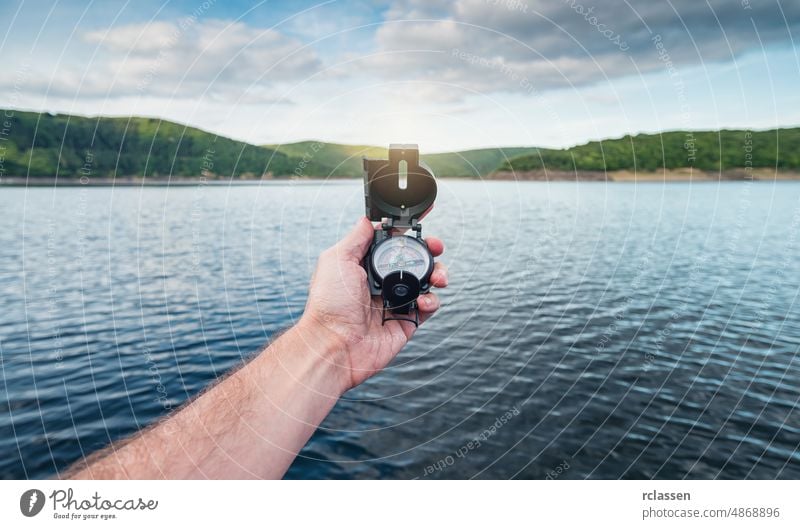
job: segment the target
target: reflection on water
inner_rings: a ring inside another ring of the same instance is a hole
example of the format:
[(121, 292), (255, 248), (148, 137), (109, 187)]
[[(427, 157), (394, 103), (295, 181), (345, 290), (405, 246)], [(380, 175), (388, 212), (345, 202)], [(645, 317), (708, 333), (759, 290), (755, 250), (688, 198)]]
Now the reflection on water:
[[(452, 278), (442, 308), (387, 370), (341, 400), (290, 470), (289, 477), (500, 478), (712, 478), (800, 478), (800, 359), (800, 308), (800, 185), (794, 183), (648, 184), (469, 182), (444, 180), (436, 208), (424, 224), (426, 233), (443, 235)], [(358, 182), (311, 182), (252, 187), (0, 189), (0, 353), (0, 478), (46, 477), (84, 455), (153, 421), (238, 363), (301, 313), (308, 279), (319, 251), (337, 239), (363, 210)]]

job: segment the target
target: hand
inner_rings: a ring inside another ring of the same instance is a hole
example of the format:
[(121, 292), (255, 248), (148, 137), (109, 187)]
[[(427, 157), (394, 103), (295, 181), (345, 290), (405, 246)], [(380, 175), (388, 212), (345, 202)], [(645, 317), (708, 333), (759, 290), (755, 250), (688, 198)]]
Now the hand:
[[(318, 337), (322, 335), (325, 343), (334, 344), (331, 348), (334, 352), (329, 361), (335, 362), (343, 376), (344, 391), (356, 386), (384, 368), (396, 355), (414, 334), (416, 327), (412, 322), (390, 320), (382, 324), (382, 302), (380, 298), (371, 296), (367, 282), (367, 274), (361, 263), (373, 239), (374, 227), (366, 217), (362, 217), (345, 237), (335, 245), (321, 254), (311, 281), (308, 299), (304, 314), (298, 326), (303, 332)], [(429, 318), (440, 306), (439, 298), (432, 292), (418, 297), (420, 324)], [(442, 288), (448, 285), (447, 269), (442, 263), (436, 262), (430, 279), (432, 286)], [(434, 258), (443, 253), (444, 245), (438, 238), (429, 237), (425, 240)]]
[[(101, 479), (119, 478), (140, 479), (194, 479), (201, 478), (239, 479), (257, 477), (274, 479), (282, 477), (296, 456), (345, 391), (357, 385), (386, 366), (414, 333), (415, 327), (411, 322), (389, 321), (381, 326), (381, 301), (370, 296), (366, 272), (360, 264), (373, 238), (374, 226), (363, 217), (348, 235), (321, 255), (312, 280), (305, 313), (295, 326), (272, 342), (248, 363), (219, 382), (163, 421), (105, 452), (98, 452), (67, 473), (71, 477)], [(430, 293), (419, 297), (420, 320), (424, 322), (440, 305), (435, 294)], [(444, 287), (447, 283), (446, 269), (438, 262), (430, 279), (433, 286)], [(426, 242), (434, 257), (443, 253), (442, 241), (430, 237)]]

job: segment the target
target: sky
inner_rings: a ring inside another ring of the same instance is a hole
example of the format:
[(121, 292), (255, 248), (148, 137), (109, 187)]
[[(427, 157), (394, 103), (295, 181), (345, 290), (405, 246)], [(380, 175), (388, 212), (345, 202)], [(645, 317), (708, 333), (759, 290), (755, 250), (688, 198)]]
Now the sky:
[(800, 125), (800, 60), (795, 39), (800, 39), (800, 2), (760, 0), (594, 0), (480, 0), (242, 1), (205, 0), (13, 1), (0, 2), (0, 55), (4, 69), (0, 81), (0, 107), (95, 116), (149, 116), (175, 121), (254, 144), (277, 144), (311, 139), (354, 144), (418, 143), (423, 153), (497, 146), (563, 147), (630, 134), (680, 129), (769, 128)]

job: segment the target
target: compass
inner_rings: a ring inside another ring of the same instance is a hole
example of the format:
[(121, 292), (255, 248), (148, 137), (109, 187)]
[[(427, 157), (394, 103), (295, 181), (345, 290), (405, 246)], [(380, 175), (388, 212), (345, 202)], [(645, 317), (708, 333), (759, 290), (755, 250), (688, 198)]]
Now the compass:
[[(364, 159), (364, 179), (367, 216), (372, 220), (382, 222), (376, 231), (364, 262), (368, 277), (371, 294), (382, 298), (383, 322), (394, 320), (410, 321), (418, 325), (419, 321), (417, 298), (430, 290), (430, 278), (434, 265), (434, 259), (422, 236), (422, 228), (418, 221), (431, 207), (436, 197), (437, 187), (431, 168), (419, 161), (418, 145), (392, 144), (389, 149), (389, 159)], [(404, 234), (410, 230), (414, 235)]]

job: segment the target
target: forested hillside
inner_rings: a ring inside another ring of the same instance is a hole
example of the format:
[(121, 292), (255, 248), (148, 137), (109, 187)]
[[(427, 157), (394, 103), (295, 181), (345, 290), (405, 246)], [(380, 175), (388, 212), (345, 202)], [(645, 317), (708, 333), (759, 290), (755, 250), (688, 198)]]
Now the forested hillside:
[(686, 131), (677, 131), (658, 134), (643, 134), (616, 139), (592, 142), (562, 150), (550, 149), (540, 149), (538, 154), (517, 157), (499, 167), (500, 171), (531, 171), (545, 169), (563, 171), (608, 171), (627, 170), (652, 171), (663, 168), (670, 169), (690, 167), (710, 171), (749, 167), (769, 167), (781, 170), (795, 170), (800, 168), (800, 128), (785, 128), (763, 131), (731, 130), (690, 132)]
[(9, 111), (3, 121), (1, 149), (3, 176), (45, 176), (76, 177), (83, 175), (98, 177), (129, 176), (145, 176), (150, 177), (216, 175), (223, 177), (260, 177), (267, 172), (277, 176), (290, 174), (294, 166), (285, 154), (212, 134), (201, 130), (162, 120), (145, 118), (94, 118)]

